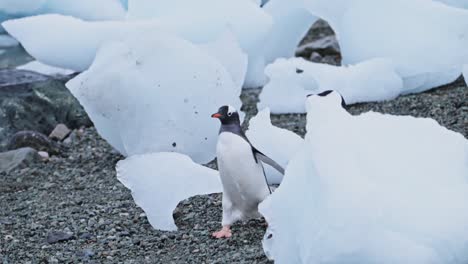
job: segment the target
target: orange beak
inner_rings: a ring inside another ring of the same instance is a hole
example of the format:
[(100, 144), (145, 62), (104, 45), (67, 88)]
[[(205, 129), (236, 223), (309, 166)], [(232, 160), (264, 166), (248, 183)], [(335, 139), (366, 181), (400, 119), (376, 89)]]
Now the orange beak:
[(211, 117), (214, 118), (218, 118), (222, 117), (222, 115), (218, 113), (214, 113), (216, 114), (212, 114)]

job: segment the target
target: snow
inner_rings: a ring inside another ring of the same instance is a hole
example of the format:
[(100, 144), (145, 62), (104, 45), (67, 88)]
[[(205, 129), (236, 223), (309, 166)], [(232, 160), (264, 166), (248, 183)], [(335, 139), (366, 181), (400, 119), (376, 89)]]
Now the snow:
[(13, 47), (19, 45), (19, 42), (17, 41), (13, 38), (7, 35), (0, 35), (0, 48), (6, 48)]
[(216, 193), (222, 192), (222, 185), (217, 171), (200, 165), (195, 163), (187, 156), (176, 153), (164, 153), (160, 152), (133, 156), (117, 163), (117, 178), (128, 188), (132, 191), (132, 195), (136, 204), (142, 208), (145, 212), (151, 225), (156, 229), (171, 231), (177, 230), (173, 217), (173, 212), (179, 202), (196, 195)]
[(17, 67), (17, 69), (31, 71), (39, 73), (46, 75), (54, 76), (61, 75), (69, 75), (73, 73), (74, 73), (74, 71), (66, 69), (59, 68), (43, 64), (37, 61), (32, 61), (30, 62), (25, 64)]
[(260, 205), (260, 210), (270, 225), (263, 241), (265, 253), (277, 263), (466, 263), (468, 256), (466, 249), (468, 242), (468, 141), (460, 134), (447, 130), (431, 119), (386, 115), (370, 112), (353, 117), (340, 107), (340, 95), (333, 93), (325, 97), (312, 96), (307, 99), (307, 131), (305, 143), (289, 163), (282, 183), (278, 189)]
[(403, 79), (405, 93), (419, 92), (454, 81), (461, 75), (461, 65), (468, 63), (468, 10), (455, 8), (432, 1), (422, 0), (397, 0), (393, 1), (357, 0), (344, 1), (340, 0), (305, 0), (306, 4), (311, 13), (327, 20), (337, 34), (342, 54), (344, 64), (356, 64), (366, 60), (379, 57), (392, 59), (395, 64), (396, 70)]
[[(298, 135), (291, 131), (274, 126), (271, 124), (270, 115), (270, 111), (268, 108), (261, 111), (249, 121), (249, 129), (246, 131), (246, 135), (253, 146), (285, 168), (292, 157), (303, 144), (303, 139)], [(264, 166), (269, 184), (279, 184), (284, 176), (269, 166)]]
[(93, 0), (82, 0), (78, 1), (74, 0), (33, 0), (35, 1), (27, 0), (2, 0), (0, 3), (0, 12), (17, 17), (28, 16), (51, 13), (72, 16), (88, 20), (119, 20), (124, 19), (126, 12), (122, 4), (119, 0), (101, 0), (97, 1)]
[(310, 62), (300, 58), (293, 58), (288, 60), (280, 59), (267, 67), (265, 71), (269, 79), (260, 96), (259, 110), (268, 106), (273, 113), (305, 113), (304, 100), (307, 94), (316, 94), (326, 90), (335, 90), (340, 92), (343, 96), (346, 102), (350, 104), (359, 102), (378, 101), (393, 99), (403, 92), (403, 82), (399, 76), (395, 71), (392, 61), (388, 59), (372, 59), (355, 65), (343, 66), (336, 66)]
[[(215, 148), (219, 127), (217, 122), (211, 118), (211, 114), (227, 102), (240, 109), (241, 103), (239, 98), (241, 87), (236, 86), (229, 73), (214, 56), (207, 53), (201, 48), (176, 36), (161, 32), (152, 34), (131, 35), (121, 41), (105, 43), (99, 50), (95, 60), (89, 69), (67, 83), (68, 88), (84, 107), (101, 136), (125, 156), (157, 152), (178, 152), (189, 155), (195, 162), (204, 163), (211, 161), (215, 155)], [(230, 56), (242, 56), (242, 51), (233, 49)]]

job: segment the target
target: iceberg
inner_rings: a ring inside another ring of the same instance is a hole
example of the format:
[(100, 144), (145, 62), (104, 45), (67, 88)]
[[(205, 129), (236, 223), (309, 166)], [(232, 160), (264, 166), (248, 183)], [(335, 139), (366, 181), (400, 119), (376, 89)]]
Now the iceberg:
[(266, 254), (277, 263), (466, 263), (468, 256), (467, 249), (468, 239), (468, 141), (460, 134), (446, 129), (432, 119), (387, 115), (370, 112), (353, 117), (341, 107), (341, 96), (334, 92), (326, 96), (310, 96), (307, 100), (307, 131), (305, 142), (289, 163), (282, 183), (278, 189), (259, 206), (269, 225), (263, 243)]
[[(89, 69), (68, 82), (66, 85), (83, 106), (90, 117), (101, 136), (125, 156), (157, 152), (178, 152), (188, 155), (197, 163), (205, 163), (214, 159), (218, 128), (218, 124), (209, 116), (221, 105), (228, 103), (237, 108), (241, 107), (240, 95), (241, 87), (236, 85), (227, 69), (213, 56), (206, 52), (202, 48), (176, 36), (162, 31), (154, 34), (130, 35), (121, 41), (109, 42), (101, 46), (93, 63)], [(229, 51), (230, 56), (243, 57), (243, 52), (239, 49)], [(235, 72), (244, 72), (241, 68)]]
[(295, 52), (298, 45), (311, 27), (318, 19), (318, 18), (314, 16), (305, 8), (303, 0), (270, 0), (265, 4), (263, 8), (273, 19), (272, 29), (263, 47), (263, 54), (266, 65), (272, 63), (278, 58), (291, 58), (295, 56)]
[[(203, 37), (203, 34), (197, 34), (200, 28), (188, 25), (175, 25), (176, 29), (172, 28), (174, 25), (168, 25), (163, 21), (148, 20), (142, 21), (138, 20), (125, 22), (119, 21), (93, 22), (89, 22), (69, 17), (58, 15), (43, 15), (4, 22), (3, 25), (10, 34), (20, 41), (27, 51), (38, 60), (44, 63), (58, 67), (72, 69), (76, 71), (83, 71), (89, 68), (94, 58), (99, 47), (106, 42), (116, 40), (120, 40), (129, 35), (143, 34), (154, 35), (161, 31), (172, 32), (196, 44), (203, 45), (207, 45), (220, 39), (226, 38), (227, 32), (236, 33), (231, 29), (222, 25), (216, 26), (217, 34), (207, 37)], [(40, 30), (47, 27), (52, 24), (56, 25), (53, 30), (48, 31), (46, 38)], [(212, 50), (213, 53), (218, 52), (225, 51), (224, 55), (229, 53), (228, 47), (222, 47), (221, 51)], [(236, 67), (243, 67), (244, 59), (240, 59)], [(242, 39), (237, 38), (242, 47)], [(212, 24), (209, 20), (205, 22)], [(184, 27), (188, 27), (187, 31)], [(251, 36), (255, 38), (258, 36)]]
[[(62, 68), (68, 68), (77, 71), (86, 70), (91, 64), (100, 45), (107, 41), (118, 40), (129, 34), (141, 33), (154, 34), (153, 32), (164, 30), (175, 34), (197, 45), (207, 44), (219, 39), (227, 32), (231, 32), (238, 41), (240, 46), (248, 56), (248, 67), (243, 86), (247, 88), (263, 86), (267, 80), (264, 71), (265, 66), (279, 57), (290, 57), (294, 55), (296, 46), (312, 24), (317, 18), (309, 13), (304, 7), (301, 1), (288, 2), (283, 0), (269, 1), (263, 9), (255, 1), (205, 0), (195, 2), (183, 0), (172, 1), (160, 0), (156, 1), (134, 0), (128, 3), (127, 21), (84, 21), (80, 19), (56, 15), (46, 15), (9, 21), (2, 23), (8, 33), (18, 39), (32, 56), (43, 63)], [(44, 31), (47, 27), (46, 36), (44, 38)]]
[(403, 81), (395, 71), (394, 65), (391, 60), (381, 58), (373, 59), (359, 63), (355, 65), (343, 66), (336, 66), (325, 64), (309, 62), (301, 58), (294, 58), (290, 59), (280, 59), (266, 67), (265, 71), (270, 81), (265, 85), (260, 96), (259, 109), (269, 107), (273, 113), (305, 113), (304, 98), (309, 94), (317, 94), (326, 90), (335, 90), (340, 92), (343, 96), (346, 102), (350, 104), (361, 102), (390, 100), (396, 97), (403, 92)]
[(337, 0), (328, 1), (318, 0), (305, 0), (306, 6), (311, 13), (324, 19), (329, 23), (336, 33), (340, 46), (344, 65), (355, 64), (374, 58), (390, 58), (395, 64), (396, 70), (403, 80), (405, 93), (416, 93), (445, 84), (452, 82), (461, 75), (461, 66), (468, 63), (468, 10), (456, 8), (432, 1), (422, 0), (398, 0), (392, 1), (376, 0), (353, 0), (349, 1)]
[[(287, 1), (282, 0), (262, 1), (203, 0), (195, 2), (183, 0), (174, 1), (158, 0), (160, 1), (134, 0), (130, 1), (128, 17), (132, 19), (156, 19), (176, 31), (190, 33), (184, 37), (194, 42), (205, 41), (203, 38), (219, 35), (227, 25), (231, 28), (239, 40), (241, 46), (249, 56), (249, 64), (244, 87), (249, 88), (263, 86), (267, 80), (263, 72), (264, 67), (279, 57), (293, 57), (297, 45), (317, 18), (309, 13), (301, 0)], [(205, 17), (201, 18), (199, 13), (204, 13)], [(258, 6), (265, 4), (263, 9)], [(201, 35), (200, 28), (204, 29)], [(184, 9), (178, 8), (184, 5)]]
[(168, 231), (173, 231), (177, 230), (173, 217), (173, 212), (178, 203), (193, 196), (198, 195), (216, 193), (222, 192), (222, 185), (217, 171), (200, 165), (195, 163), (187, 156), (177, 153), (164, 153), (151, 153), (132, 156), (122, 161), (119, 161), (116, 168), (119, 181), (131, 191), (136, 204), (142, 208), (145, 212), (151, 225), (156, 229)]
[[(298, 135), (293, 132), (272, 125), (270, 117), (270, 110), (267, 108), (258, 113), (258, 114), (249, 121), (249, 128), (245, 134), (253, 146), (285, 168), (292, 157), (302, 146), (304, 140)], [(265, 171), (269, 184), (280, 184), (283, 177), (278, 171), (269, 166), (265, 166)]]
[(132, 24), (127, 24), (121, 21), (90, 22), (75, 18), (56, 14), (42, 15), (7, 21), (2, 24), (9, 34), (21, 42), (26, 51), (36, 59), (42, 63), (61, 68), (70, 69), (79, 72), (83, 71), (89, 68), (95, 58), (98, 48), (104, 43), (109, 41), (122, 39), (126, 36), (142, 32), (146, 32), (150, 35), (157, 34), (155, 26), (145, 24), (140, 26)]
[[(152, 19), (170, 31), (177, 32), (183, 37), (195, 43), (203, 43), (214, 39), (227, 30), (231, 30), (237, 38), (242, 48), (249, 56), (249, 63), (244, 87), (257, 87), (263, 85), (266, 80), (263, 71), (266, 62), (262, 53), (273, 23), (272, 17), (265, 12), (258, 4), (253, 1), (242, 0), (238, 1), (228, 0), (204, 0), (198, 1), (176, 0), (172, 1), (162, 0), (155, 1), (141, 0), (138, 1), (134, 0), (129, 2), (128, 18), (131, 20)], [(184, 5), (184, 9), (179, 7)]]
[(86, 20), (120, 20), (125, 19), (126, 11), (119, 0), (101, 0), (97, 1), (93, 0), (79, 0), (81, 1), (69, 0), (2, 0), (0, 3), (0, 13), (1, 13), (15, 17), (20, 17), (44, 14), (59, 14), (76, 17)]

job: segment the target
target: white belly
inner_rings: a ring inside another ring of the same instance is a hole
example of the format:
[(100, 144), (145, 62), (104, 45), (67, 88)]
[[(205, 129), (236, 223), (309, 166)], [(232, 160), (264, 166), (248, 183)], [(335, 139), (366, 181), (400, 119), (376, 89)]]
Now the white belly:
[(269, 193), (268, 187), (264, 177), (263, 168), (261, 162), (255, 162), (251, 147), (244, 139), (239, 136), (229, 132), (224, 132), (219, 135), (217, 146), (217, 161), (223, 187), (223, 195), (223, 199), (227, 198), (232, 204), (232, 209), (240, 212), (245, 218), (257, 214), (257, 207), (260, 202), (264, 200)]

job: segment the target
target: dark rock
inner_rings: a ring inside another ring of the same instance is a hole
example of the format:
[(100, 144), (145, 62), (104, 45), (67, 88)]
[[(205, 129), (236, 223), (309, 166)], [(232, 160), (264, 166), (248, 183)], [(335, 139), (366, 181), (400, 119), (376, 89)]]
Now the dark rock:
[(79, 103), (72, 95), (65, 86), (65, 83), (70, 77), (56, 78), (28, 71), (10, 69), (0, 70), (0, 150), (5, 149), (7, 138), (18, 131), (29, 130), (37, 131), (47, 135), (60, 123), (67, 125), (71, 129), (78, 128), (84, 126), (90, 126), (92, 123)]
[(309, 59), (312, 62), (320, 63), (322, 61), (323, 57), (317, 52), (312, 52)]
[[(116, 176), (115, 164), (124, 157), (112, 151), (112, 147), (97, 134), (95, 128), (86, 128), (80, 131), (80, 140), (71, 141), (63, 154), (68, 158), (52, 157), (49, 163), (38, 163), (28, 169), (14, 170), (8, 175), (0, 173), (0, 219), (10, 220), (10, 225), (0, 226), (0, 254), (8, 258), (9, 263), (39, 263), (43, 259), (60, 263), (246, 263), (256, 263), (261, 264), (272, 263), (267, 260), (262, 249), (262, 239), (265, 233), (265, 222), (256, 220), (237, 224), (233, 226), (234, 235), (228, 240), (211, 239), (211, 233), (219, 229), (222, 216), (221, 202), (223, 197), (219, 194), (196, 196), (178, 204), (176, 211), (180, 216), (175, 221), (180, 230), (173, 232), (165, 232), (153, 229), (139, 206), (135, 203), (130, 191), (119, 182)], [(459, 82), (453, 85), (414, 95), (405, 95), (391, 101), (351, 105), (348, 110), (353, 114), (371, 111), (401, 115), (412, 115), (434, 118), (443, 125), (468, 137), (468, 127), (465, 122), (468, 118), (468, 90), (462, 77)], [(272, 124), (305, 135), (306, 118), (305, 114), (288, 114), (286, 115), (271, 115)], [(60, 244), (49, 245), (43, 241), (49, 230), (60, 230), (67, 231), (66, 226), (79, 235), (89, 232), (93, 238), (75, 240)], [(261, 89), (242, 90), (243, 109), (247, 111), (245, 124), (257, 111), (256, 105)], [(77, 253), (87, 248), (91, 249), (95, 254), (90, 260), (78, 259)], [(1, 240), (9, 234), (14, 240)], [(240, 259), (232, 257), (237, 252), (241, 253)], [(116, 240), (107, 240), (111, 236), (116, 236)], [(121, 236), (126, 231), (131, 235)], [(192, 213), (193, 217), (185, 218)], [(215, 167), (215, 161), (210, 165)]]
[(307, 58), (311, 56), (312, 52), (317, 52), (323, 56), (328, 55), (335, 55), (340, 54), (340, 48), (337, 40), (335, 36), (334, 35), (330, 35), (308, 43), (302, 45), (297, 48), (296, 53), (297, 56), (305, 57)]
[(61, 141), (65, 139), (70, 133), (71, 131), (66, 125), (62, 124), (58, 124), (55, 128), (50, 134), (49, 137), (56, 140)]
[(92, 237), (93, 236), (89, 233), (85, 233), (81, 234), (79, 238), (85, 240), (91, 239)]
[(323, 57), (321, 61), (321, 63), (337, 66), (341, 65), (341, 58), (340, 56), (332, 55), (328, 55), (324, 57)]
[(8, 150), (12, 150), (25, 147), (29, 147), (35, 149), (39, 151), (44, 151), (51, 154), (56, 154), (60, 153), (61, 148), (59, 144), (53, 141), (46, 136), (38, 132), (32, 131), (20, 131), (13, 135), (8, 142), (7, 147)]
[(86, 259), (90, 258), (96, 254), (90, 249), (85, 249), (77, 253), (77, 255), (79, 258), (83, 258)]
[(58, 231), (54, 231), (47, 234), (47, 243), (52, 244), (60, 242), (68, 241), (74, 239), (73, 233), (69, 233)]
[(7, 172), (7, 173), (16, 168), (24, 168), (33, 163), (40, 161), (41, 159), (36, 150), (27, 147), (25, 148), (21, 148), (14, 150), (6, 152), (0, 153), (0, 172)]

